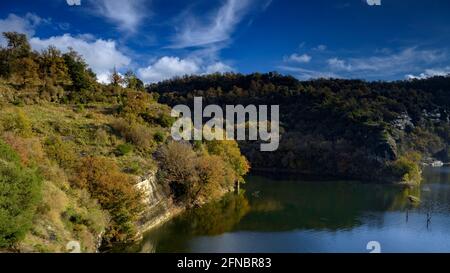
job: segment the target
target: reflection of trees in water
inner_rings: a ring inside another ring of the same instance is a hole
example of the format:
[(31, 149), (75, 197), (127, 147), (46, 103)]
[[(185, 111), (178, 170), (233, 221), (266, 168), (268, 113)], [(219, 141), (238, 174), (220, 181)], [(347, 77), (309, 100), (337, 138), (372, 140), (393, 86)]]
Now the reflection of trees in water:
[(443, 213), (447, 214), (450, 209), (450, 167), (432, 168), (424, 168), (423, 175), (424, 181), (422, 185), (421, 192), (419, 193), (421, 196), (421, 201), (419, 209), (418, 207), (419, 212), (424, 213)]
[(207, 235), (218, 235), (232, 230), (250, 210), (249, 203), (245, 196), (243, 189), (239, 194), (231, 193), (227, 195), (219, 201), (206, 204), (200, 208), (190, 210), (158, 229), (148, 233), (139, 247), (144, 251), (145, 246), (149, 245), (156, 246), (152, 251), (163, 252), (185, 252), (189, 251), (189, 246), (185, 244), (193, 237)]
[[(251, 211), (236, 227), (241, 230), (262, 231), (274, 231), (300, 229), (329, 230), (335, 230), (352, 228), (361, 224), (361, 217), (367, 214), (385, 211), (399, 206), (407, 201), (408, 194), (403, 192), (401, 188), (393, 186), (342, 182), (307, 182), (277, 181), (260, 177), (252, 177), (248, 182), (246, 188), (249, 192), (260, 191), (260, 197), (249, 196)], [(400, 205), (392, 205), (396, 203)]]
[(190, 211), (182, 220), (182, 222), (188, 222), (191, 235), (217, 235), (232, 230), (235, 225), (240, 222), (243, 216), (249, 212), (250, 208), (248, 200), (246, 199), (244, 191), (242, 191), (238, 194), (229, 194), (219, 201), (204, 205), (203, 207)]
[[(287, 231), (295, 229), (333, 231), (357, 227), (364, 223), (371, 226), (383, 226), (385, 221), (384, 212), (389, 211), (395, 212), (402, 211), (406, 215), (407, 211), (423, 214), (425, 224), (428, 211), (432, 213), (450, 210), (450, 178), (447, 174), (435, 173), (429, 174), (424, 171), (424, 181), (421, 187), (404, 189), (398, 186), (380, 185), (345, 182), (308, 182), (282, 181), (259, 177), (249, 177), (245, 186), (246, 193), (227, 195), (223, 200), (205, 205), (201, 208), (192, 210), (177, 218), (151, 234), (146, 236), (146, 240), (151, 240), (157, 251), (189, 251), (191, 239), (198, 236), (211, 235), (217, 235), (232, 231)], [(409, 201), (409, 196), (414, 196), (420, 199), (420, 203), (414, 204)]]
[(411, 196), (416, 197), (419, 201), (421, 198), (421, 189), (418, 185), (413, 187), (407, 188), (399, 191), (397, 195), (393, 198), (391, 206), (389, 207), (389, 211), (404, 211), (413, 209), (419, 206), (421, 202), (412, 202), (409, 197)]

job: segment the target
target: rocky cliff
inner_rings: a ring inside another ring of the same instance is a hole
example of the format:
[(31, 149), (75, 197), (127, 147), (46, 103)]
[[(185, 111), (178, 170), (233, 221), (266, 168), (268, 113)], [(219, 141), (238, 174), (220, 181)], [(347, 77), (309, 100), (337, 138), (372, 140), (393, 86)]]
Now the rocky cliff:
[(156, 178), (156, 171), (151, 171), (146, 175), (138, 178), (138, 183), (135, 185), (141, 190), (144, 195), (145, 208), (138, 222), (138, 237), (141, 237), (143, 233), (164, 223), (182, 211), (182, 208), (173, 204), (172, 199), (167, 191), (164, 190), (163, 186), (159, 184)]

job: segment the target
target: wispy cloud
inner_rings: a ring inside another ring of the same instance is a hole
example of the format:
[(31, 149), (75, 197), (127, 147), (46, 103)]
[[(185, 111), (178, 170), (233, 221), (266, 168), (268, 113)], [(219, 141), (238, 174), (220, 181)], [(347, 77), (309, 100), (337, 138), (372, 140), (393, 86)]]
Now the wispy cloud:
[(141, 0), (90, 0), (95, 8), (95, 12), (99, 15), (106, 18), (113, 23), (116, 24), (119, 29), (123, 31), (135, 32), (144, 18), (150, 14), (148, 8), (147, 8), (151, 1)]
[(301, 80), (307, 80), (321, 78), (341, 78), (340, 76), (332, 72), (328, 71), (322, 71), (298, 67), (288, 66), (279, 66), (278, 69), (285, 71), (292, 75)]
[(327, 48), (327, 46), (322, 44), (319, 45), (313, 48), (313, 50), (318, 51), (325, 51)]
[(226, 0), (223, 5), (209, 15), (206, 20), (201, 20), (191, 14), (182, 19), (182, 26), (173, 39), (173, 44), (169, 47), (176, 48), (200, 47), (227, 41), (230, 39), (232, 34), (237, 26), (250, 9), (253, 0)]
[(220, 51), (232, 43), (233, 35), (239, 25), (250, 13), (260, 12), (266, 10), (271, 4), (272, 0), (221, 0), (222, 4), (211, 11), (200, 15), (192, 10), (186, 11), (176, 20), (175, 35), (172, 36), (170, 45), (165, 48), (173, 50), (179, 50), (183, 49), (189, 52), (184, 58), (165, 56), (159, 59), (148, 67), (139, 69), (139, 75), (147, 82), (155, 82), (174, 77), (188, 74), (205, 74), (219, 72), (226, 72), (234, 70), (231, 66), (222, 61), (220, 57)]
[[(327, 50), (327, 55), (319, 54), (314, 54), (314, 63), (310, 63), (311, 59), (306, 56), (295, 54), (284, 58), (284, 63), (289, 62), (288, 65), (280, 66), (278, 68), (302, 79), (330, 77), (341, 78), (389, 79), (414, 78), (424, 78), (437, 75), (449, 75), (450, 69), (447, 65), (449, 58), (447, 50), (443, 49), (422, 49), (418, 47), (408, 47), (398, 50), (377, 50), (374, 55), (353, 57), (327, 57), (332, 53)], [(303, 67), (294, 64), (296, 59), (298, 64), (303, 64)], [(425, 69), (430, 66), (438, 68), (430, 69)], [(322, 47), (322, 51), (325, 51), (326, 47)]]
[(447, 52), (440, 50), (419, 49), (416, 47), (410, 47), (395, 53), (368, 57), (350, 58), (346, 60), (337, 57), (329, 59), (327, 61), (330, 68), (334, 71), (353, 73), (357, 73), (358, 74), (364, 72), (380, 74), (393, 74), (410, 71), (416, 67), (419, 67), (427, 64), (431, 64), (444, 59), (447, 57)]

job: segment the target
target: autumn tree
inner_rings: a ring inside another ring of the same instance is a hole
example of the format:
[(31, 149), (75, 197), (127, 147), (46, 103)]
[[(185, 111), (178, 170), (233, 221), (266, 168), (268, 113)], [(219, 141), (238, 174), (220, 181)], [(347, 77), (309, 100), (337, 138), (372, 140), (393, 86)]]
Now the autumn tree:
[[(235, 182), (242, 178), (230, 163), (230, 159), (226, 159), (225, 155), (235, 156), (234, 146), (222, 148), (219, 154), (219, 147), (216, 154), (208, 154), (207, 150), (199, 148), (196, 153), (190, 143), (176, 142), (170, 142), (159, 149), (156, 154), (160, 167), (158, 174), (160, 180), (164, 185), (168, 186), (175, 200), (188, 205), (193, 205), (205, 202), (219, 196), (223, 193), (233, 188)], [(246, 161), (236, 163), (242, 168), (245, 168)], [(233, 157), (233, 160), (243, 160), (239, 157)], [(245, 174), (246, 170), (242, 170), (241, 174)], [(239, 165), (244, 163), (244, 166)]]
[(39, 64), (35, 61), (37, 56), (31, 51), (31, 47), (25, 34), (21, 34), (16, 32), (6, 32), (2, 34), (7, 41), (7, 45), (6, 49), (1, 49), (2, 53), (0, 55), (0, 75), (10, 80), (13, 84), (25, 87), (30, 87), (40, 84), (40, 79), (38, 74), (39, 68)]
[(191, 202), (190, 197), (196, 187), (197, 180), (195, 163), (197, 157), (189, 143), (171, 142), (167, 145), (162, 147), (157, 151), (156, 156), (160, 164), (160, 170), (158, 174), (159, 178), (165, 185), (169, 187), (174, 199), (179, 202)]
[(100, 157), (86, 157), (81, 160), (73, 180), (78, 187), (88, 190), (94, 198), (98, 200), (103, 209), (107, 210), (111, 217), (111, 223), (105, 236), (107, 242), (125, 241), (132, 238), (136, 232), (135, 223), (143, 208), (142, 195), (135, 186), (132, 178), (126, 174), (122, 173), (116, 163), (111, 159)]
[(116, 69), (116, 67), (114, 67), (110, 77), (111, 85), (117, 87), (121, 86), (124, 82), (124, 79)]
[(68, 68), (63, 57), (61, 53), (57, 48), (53, 46), (49, 46), (47, 49), (42, 51), (40, 58), (41, 72), (42, 76), (45, 80), (46, 84), (51, 85), (66, 85), (71, 83), (69, 72)]
[(242, 155), (238, 145), (236, 141), (232, 140), (224, 140), (222, 141), (215, 140), (206, 142), (207, 149), (210, 154), (219, 156), (231, 167), (234, 172), (235, 180), (241, 182), (243, 181), (243, 176), (247, 174), (250, 168), (250, 166), (246, 158)]

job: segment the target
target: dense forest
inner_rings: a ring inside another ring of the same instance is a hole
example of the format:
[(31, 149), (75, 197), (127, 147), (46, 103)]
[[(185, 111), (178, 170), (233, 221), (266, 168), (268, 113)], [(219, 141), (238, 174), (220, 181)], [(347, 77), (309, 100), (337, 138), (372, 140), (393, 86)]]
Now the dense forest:
[(422, 80), (390, 82), (367, 82), (359, 80), (321, 79), (310, 81), (300, 81), (290, 76), (285, 76), (275, 73), (245, 75), (230, 73), (177, 78), (148, 86), (148, 91), (160, 94), (159, 102), (172, 106), (178, 104), (192, 104), (194, 96), (202, 96), (205, 104), (217, 104), (222, 106), (230, 104), (280, 105), (281, 142), (278, 150), (270, 153), (260, 153), (258, 143), (248, 141), (240, 143), (241, 149), (250, 162), (254, 170), (278, 173), (283, 172), (301, 174), (311, 177), (341, 178), (383, 182), (401, 182), (414, 183), (420, 180), (420, 162), (425, 162), (435, 158), (445, 161), (449, 161), (450, 127), (449, 121), (450, 105), (450, 77), (438, 77)]
[(80, 242), (82, 252), (92, 252), (133, 240), (138, 232), (137, 224), (151, 201), (138, 186), (138, 182), (155, 172), (157, 182), (167, 194), (167, 202), (181, 208), (199, 206), (233, 189), (237, 181), (242, 181), (249, 168), (247, 160), (241, 154), (236, 141), (184, 142), (173, 142), (170, 137), (170, 129), (173, 119), (170, 115), (170, 108), (157, 102), (157, 96), (147, 93), (142, 82), (130, 71), (122, 75), (113, 70), (110, 84), (100, 84), (81, 56), (71, 49), (64, 53), (52, 46), (41, 52), (32, 51), (25, 35), (12, 32), (3, 34), (8, 43), (6, 47), (0, 47), (0, 251), (49, 252), (65, 252), (67, 243), (74, 240)]

